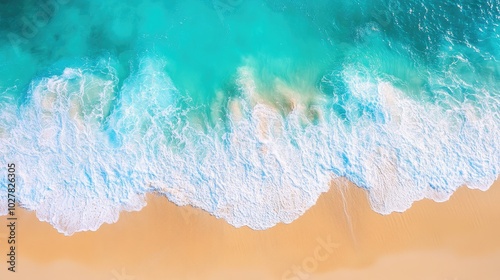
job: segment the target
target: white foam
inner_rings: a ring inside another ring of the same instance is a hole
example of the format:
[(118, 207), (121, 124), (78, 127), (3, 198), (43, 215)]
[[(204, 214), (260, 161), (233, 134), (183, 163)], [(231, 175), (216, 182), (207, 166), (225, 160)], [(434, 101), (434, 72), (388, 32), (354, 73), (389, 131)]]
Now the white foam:
[[(19, 196), (23, 207), (37, 211), (38, 218), (49, 222), (61, 232), (68, 234), (84, 230), (95, 230), (103, 223), (115, 222), (121, 210), (138, 210), (144, 206), (144, 194), (154, 191), (161, 192), (178, 205), (189, 204), (203, 209), (237, 226), (248, 226), (255, 229), (266, 229), (280, 222), (291, 223), (314, 204), (321, 193), (327, 191), (332, 177), (344, 176), (367, 190), (374, 210), (384, 214), (408, 209), (414, 201), (427, 197), (439, 201), (446, 200), (461, 185), (466, 184), (472, 188), (487, 189), (500, 173), (500, 121), (497, 112), (479, 111), (468, 103), (451, 111), (436, 105), (416, 102), (386, 81), (362, 77), (346, 68), (344, 80), (360, 105), (374, 106), (383, 118), (375, 120), (371, 114), (353, 115), (349, 125), (331, 112), (322, 112), (325, 120), (316, 125), (303, 125), (305, 107), (299, 106), (285, 117), (269, 105), (259, 103), (251, 71), (240, 69), (238, 83), (242, 92), (242, 98), (232, 100), (235, 116), (230, 116), (232, 128), (221, 137), (217, 127), (205, 133), (195, 129), (176, 104), (178, 93), (170, 78), (162, 71), (165, 62), (146, 58), (132, 77), (125, 81), (120, 93), (120, 100), (104, 125), (96, 112), (104, 112), (115, 93), (95, 91), (92, 98), (100, 100), (91, 110), (74, 109), (74, 96), (79, 97), (87, 88), (108, 90), (116, 87), (115, 73), (97, 77), (93, 72), (80, 69), (66, 69), (62, 75), (43, 79), (33, 83), (31, 101), (21, 109), (17, 122), (9, 123), (8, 132), (16, 136), (16, 141), (0, 138), (1, 144), (7, 152), (1, 156), (2, 162), (13, 161), (19, 165)], [(0, 207), (0, 214), (6, 214), (6, 209)], [(346, 104), (347, 109), (358, 104)]]

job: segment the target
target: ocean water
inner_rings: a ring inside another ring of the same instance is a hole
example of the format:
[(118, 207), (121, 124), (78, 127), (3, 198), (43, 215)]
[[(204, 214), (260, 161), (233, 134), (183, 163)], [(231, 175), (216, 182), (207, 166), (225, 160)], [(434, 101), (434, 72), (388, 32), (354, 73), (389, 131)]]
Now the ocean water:
[[(22, 207), (36, 211), (38, 219), (49, 222), (63, 234), (98, 229), (100, 225), (117, 221), (120, 211), (141, 210), (147, 193), (159, 192), (178, 205), (193, 205), (238, 226), (265, 229), (282, 222), (290, 223), (312, 206), (334, 177), (345, 177), (367, 191), (373, 210), (383, 214), (407, 210), (413, 202), (425, 198), (444, 201), (461, 185), (486, 190), (500, 174), (500, 0), (437, 1), (347, 0), (292, 1), (288, 0), (132, 0), (128, 1), (26, 0), (0, 2), (0, 162), (17, 164), (17, 200)], [(6, 174), (0, 186), (0, 201), (7, 201)], [(7, 214), (7, 203), (0, 203), (0, 215)]]

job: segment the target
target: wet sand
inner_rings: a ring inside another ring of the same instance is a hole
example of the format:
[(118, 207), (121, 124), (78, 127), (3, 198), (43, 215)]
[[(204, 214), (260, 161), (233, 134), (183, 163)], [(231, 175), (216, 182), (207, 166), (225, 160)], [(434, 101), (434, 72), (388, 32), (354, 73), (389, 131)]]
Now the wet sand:
[(456, 280), (469, 279), (500, 279), (500, 180), (486, 192), (461, 188), (446, 202), (442, 203), (426, 200), (417, 202), (406, 212), (384, 216), (370, 210), (365, 191), (341, 180), (333, 181), (331, 190), (320, 197), (316, 205), (291, 224), (281, 224), (266, 231), (255, 231), (248, 228), (236, 228), (198, 209), (176, 206), (165, 198), (152, 195), (148, 197), (148, 205), (140, 212), (122, 213), (117, 224), (104, 225), (96, 232), (82, 232), (68, 237), (59, 233), (48, 224), (38, 221), (34, 213), (18, 209), (18, 260), (16, 273), (7, 272), (6, 261), (5, 226), (0, 230), (2, 259), (0, 267), (0, 279), (97, 279), (109, 280), (202, 279), (294, 279), (426, 279)]

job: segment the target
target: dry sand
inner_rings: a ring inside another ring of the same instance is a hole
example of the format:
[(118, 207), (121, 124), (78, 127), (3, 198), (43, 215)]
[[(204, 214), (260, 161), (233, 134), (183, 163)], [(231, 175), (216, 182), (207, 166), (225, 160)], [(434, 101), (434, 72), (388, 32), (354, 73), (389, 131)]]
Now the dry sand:
[[(18, 261), (16, 273), (9, 273), (4, 260), (0, 262), (0, 279), (65, 279), (141, 280), (172, 279), (235, 279), (239, 280), (296, 279), (414, 279), (425, 280), (500, 279), (500, 180), (486, 192), (461, 188), (447, 202), (439, 203), (427, 200), (417, 202), (406, 212), (383, 216), (371, 211), (364, 191), (352, 185), (346, 186), (345, 181), (336, 181), (329, 192), (322, 195), (315, 206), (290, 225), (281, 224), (266, 231), (256, 231), (246, 228), (236, 228), (198, 209), (176, 206), (163, 197), (148, 196), (148, 206), (139, 212), (123, 213), (116, 224), (104, 225), (96, 232), (82, 232), (69, 237), (60, 234), (49, 225), (38, 221), (32, 212), (18, 209)], [(5, 226), (0, 229), (2, 260), (6, 258)]]

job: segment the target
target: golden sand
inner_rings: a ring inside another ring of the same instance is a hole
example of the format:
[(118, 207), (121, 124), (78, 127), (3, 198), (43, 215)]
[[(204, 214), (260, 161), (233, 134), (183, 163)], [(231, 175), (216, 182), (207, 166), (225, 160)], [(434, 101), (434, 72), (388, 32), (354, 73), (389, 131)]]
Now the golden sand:
[[(406, 212), (383, 216), (370, 209), (364, 190), (340, 180), (332, 183), (332, 189), (320, 197), (316, 205), (291, 224), (281, 224), (264, 231), (255, 231), (248, 228), (236, 228), (200, 210), (189, 207), (178, 207), (163, 197), (148, 196), (148, 206), (139, 212), (123, 213), (116, 224), (104, 225), (96, 232), (82, 232), (69, 237), (60, 234), (48, 224), (37, 221), (34, 213), (18, 209), (18, 261), (16, 273), (7, 272), (5, 260), (0, 264), (0, 279), (101, 279), (105, 280), (212, 279), (264, 280), (269, 279), (420, 279), (425, 280), (500, 279), (500, 180), (486, 192), (461, 188), (446, 202), (442, 203), (426, 200), (417, 202)], [(1, 253), (5, 252), (6, 244), (2, 238)], [(3, 228), (0, 237), (5, 237), (6, 233)]]

